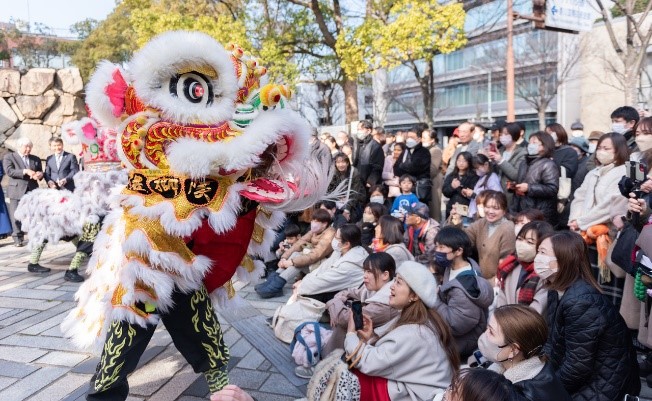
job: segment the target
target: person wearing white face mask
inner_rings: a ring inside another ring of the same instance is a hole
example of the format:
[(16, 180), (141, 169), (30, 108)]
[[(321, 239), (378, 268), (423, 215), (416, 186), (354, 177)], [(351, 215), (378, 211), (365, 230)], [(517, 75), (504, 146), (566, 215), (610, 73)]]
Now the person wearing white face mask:
[(634, 108), (629, 106), (623, 106), (614, 110), (611, 115), (611, 131), (623, 135), (630, 151), (634, 151), (638, 150), (635, 141), (635, 128), (640, 118), (638, 111)]
[(497, 308), (489, 320), (487, 329), (481, 336), (478, 342), (479, 349), (486, 359), (493, 362), (491, 369), (499, 371), (514, 384), (519, 393), (528, 401), (571, 401), (572, 399), (556, 375), (551, 363), (545, 361), (543, 354), (543, 349), (548, 336), (548, 330), (545, 319), (529, 307), (522, 305), (505, 305)]
[[(499, 137), (500, 142), (503, 146), (502, 152), (498, 153), (497, 149), (492, 150), (490, 146), (488, 153), (489, 159), (496, 163), (500, 178), (501, 184), (503, 191), (507, 190), (507, 181), (516, 181), (518, 178), (518, 170), (521, 163), (525, 158), (527, 154), (527, 148), (517, 145), (521, 132), (521, 128), (519, 124), (515, 123), (508, 123), (503, 127)], [(506, 192), (509, 204), (512, 200), (512, 193)]]
[(420, 201), (427, 203), (430, 199), (430, 191), (431, 187), (430, 174), (430, 170), (431, 156), (429, 150), (423, 147), (421, 143), (422, 133), (421, 127), (416, 127), (407, 132), (406, 140), (405, 144), (406, 148), (398, 157), (394, 165), (394, 176), (399, 177), (408, 174), (414, 177), (417, 183), (414, 191)]
[(555, 142), (555, 150), (553, 153), (553, 160), (560, 168), (563, 167), (566, 169), (566, 176), (569, 178), (573, 178), (577, 172), (578, 166), (578, 162), (577, 155), (573, 149), (569, 145), (568, 134), (562, 125), (557, 123), (551, 123), (546, 126), (546, 132), (551, 135), (551, 136)]
[(375, 229), (381, 216), (387, 213), (387, 210), (382, 203), (369, 202), (366, 206), (363, 212), (362, 221), (357, 223), (361, 230), (361, 242), (363, 247), (370, 247), (373, 239), (375, 236)]
[(554, 142), (549, 134), (540, 131), (530, 135), (528, 147), (528, 155), (519, 167), (518, 177), (515, 184), (507, 190), (514, 191), (510, 211), (515, 214), (528, 209), (538, 209), (543, 213), (547, 221), (554, 226), (558, 221), (557, 206), (557, 194), (559, 186), (559, 168), (551, 159), (554, 149)]
[(627, 160), (628, 156), (627, 144), (623, 136), (616, 133), (610, 133), (602, 136), (598, 142), (596, 156), (599, 166), (587, 173), (584, 182), (575, 192), (571, 206), (568, 226), (575, 231), (586, 231), (592, 226), (609, 223), (611, 214), (615, 212), (625, 216), (627, 208), (627, 199), (621, 196), (618, 187), (618, 182), (625, 174), (625, 168), (624, 164)]
[(380, 144), (373, 139), (372, 134), (373, 126), (371, 122), (364, 120), (359, 123), (352, 150), (352, 164), (358, 170), (361, 179), (367, 188), (381, 183), (381, 179), (384, 161), (384, 153)]
[(321, 262), (319, 266), (306, 275), (303, 279), (294, 283), (293, 287), (298, 295), (313, 298), (325, 303), (332, 299), (338, 291), (359, 286), (363, 283), (363, 274), (362, 265), (369, 253), (361, 245), (360, 239), (361, 235), (360, 229), (355, 224), (346, 224), (337, 231), (331, 242), (333, 252), (331, 256)]
[(331, 243), (335, 233), (335, 229), (330, 226), (332, 221), (331, 215), (326, 210), (318, 209), (313, 211), (311, 219), (311, 226), (310, 231), (303, 236), (281, 255), (281, 258), (278, 264), (279, 269), (269, 275), (266, 282), (255, 287), (255, 290), (261, 298), (271, 298), (283, 295), (283, 288), (287, 282), (295, 279), (300, 272), (308, 273), (311, 266), (330, 256), (333, 251)]
[(547, 290), (543, 287), (544, 283), (534, 270), (534, 259), (536, 255), (536, 247), (538, 239), (553, 233), (553, 228), (549, 223), (542, 221), (533, 221), (526, 224), (520, 229), (516, 239), (516, 252), (506, 257), (498, 267), (497, 278), (499, 289), (495, 307), (511, 304), (527, 305), (541, 314), (545, 315), (547, 300)]
[[(651, 149), (652, 149), (652, 117), (646, 117), (641, 119), (637, 125), (636, 130), (636, 135), (635, 139), (638, 150), (637, 152), (633, 152), (630, 156), (630, 160), (635, 161), (640, 161), (643, 157), (643, 153)], [(651, 192), (648, 190), (642, 189), (646, 192)]]
[(637, 395), (640, 390), (636, 353), (627, 327), (618, 310), (607, 296), (602, 293), (589, 264), (587, 247), (580, 235), (569, 231), (560, 231), (540, 240), (534, 261), (536, 273), (545, 281), (545, 287), (549, 289), (547, 321), (550, 332), (544, 350), (557, 376), (574, 400), (610, 401), (622, 400), (625, 394)]

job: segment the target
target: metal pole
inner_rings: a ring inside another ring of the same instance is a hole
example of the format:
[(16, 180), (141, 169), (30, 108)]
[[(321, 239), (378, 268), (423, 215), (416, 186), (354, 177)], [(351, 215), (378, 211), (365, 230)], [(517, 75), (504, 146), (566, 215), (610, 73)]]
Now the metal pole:
[(488, 121), (492, 121), (492, 95), (491, 90), (492, 92), (492, 72), (490, 69), (488, 72), (488, 85), (487, 92), (488, 90), (487, 100), (488, 104), (487, 109), (487, 117)]
[(514, 102), (515, 98), (514, 77), (514, 61), (513, 38), (513, 23), (514, 19), (513, 8), (513, 0), (507, 0), (507, 48), (506, 71), (507, 110), (507, 121), (511, 122), (515, 121), (515, 107)]

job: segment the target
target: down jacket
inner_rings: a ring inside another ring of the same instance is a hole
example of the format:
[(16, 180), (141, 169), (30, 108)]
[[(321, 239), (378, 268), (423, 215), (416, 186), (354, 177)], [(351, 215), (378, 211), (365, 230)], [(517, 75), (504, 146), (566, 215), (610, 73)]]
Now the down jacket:
[(638, 376), (638, 364), (628, 328), (618, 311), (608, 298), (587, 282), (580, 279), (573, 283), (564, 293), (560, 300), (557, 291), (549, 291), (548, 300), (548, 317), (549, 337), (544, 350), (549, 357), (555, 372), (574, 401), (621, 401), (625, 394), (637, 395), (640, 390), (640, 380)]
[(438, 291), (438, 301), (436, 305), (436, 310), (449, 325), (455, 341), (457, 349), (463, 360), (470, 356), (477, 347), (478, 338), (486, 329), (488, 317), (488, 307), (492, 304), (494, 296), (493, 289), (489, 282), (481, 276), (480, 269), (474, 260), (469, 259), (473, 271), (462, 272), (453, 280), (449, 281), (450, 273), (450, 267), (445, 270), (443, 282)]
[(559, 169), (552, 159), (542, 157), (538, 157), (532, 160), (528, 155), (519, 167), (518, 178), (515, 183), (527, 183), (529, 188), (525, 196), (513, 195), (511, 211), (517, 213), (529, 209), (539, 209), (545, 216), (547, 221), (554, 226), (558, 220), (557, 209), (557, 196), (559, 185)]

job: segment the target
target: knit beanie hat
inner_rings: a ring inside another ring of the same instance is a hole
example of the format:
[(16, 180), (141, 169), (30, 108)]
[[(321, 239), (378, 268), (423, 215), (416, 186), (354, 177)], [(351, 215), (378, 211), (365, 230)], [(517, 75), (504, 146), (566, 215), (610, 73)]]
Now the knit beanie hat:
[(396, 273), (399, 274), (408, 285), (417, 295), (428, 308), (432, 308), (435, 306), (437, 299), (437, 285), (434, 277), (427, 267), (419, 263), (412, 261), (404, 261), (398, 268)]

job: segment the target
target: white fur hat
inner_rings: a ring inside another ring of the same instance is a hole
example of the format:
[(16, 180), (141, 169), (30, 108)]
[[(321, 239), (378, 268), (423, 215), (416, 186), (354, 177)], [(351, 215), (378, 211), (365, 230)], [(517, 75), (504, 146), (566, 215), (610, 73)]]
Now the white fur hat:
[(428, 308), (433, 308), (437, 301), (437, 285), (434, 277), (427, 267), (419, 263), (412, 261), (404, 261), (398, 268), (396, 273), (399, 274), (408, 285), (419, 297)]

